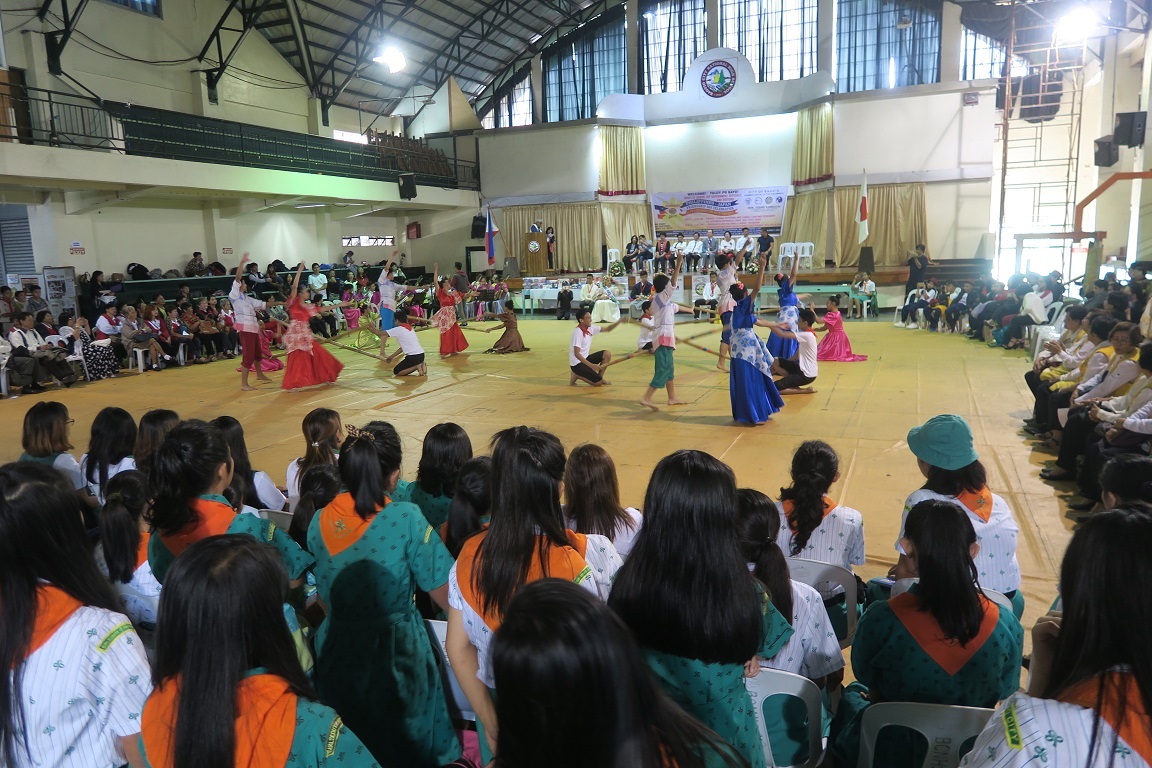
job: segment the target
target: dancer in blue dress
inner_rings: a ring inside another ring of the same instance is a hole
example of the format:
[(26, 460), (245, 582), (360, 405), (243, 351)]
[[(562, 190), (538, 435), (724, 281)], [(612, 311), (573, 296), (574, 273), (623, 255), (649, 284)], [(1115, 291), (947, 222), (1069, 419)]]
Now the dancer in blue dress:
[[(802, 304), (799, 298), (794, 291), (799, 262), (798, 258), (793, 257), (790, 275), (776, 274), (775, 279), (778, 285), (779, 309), (777, 316), (777, 323), (786, 324), (792, 333), (797, 332), (797, 322)], [(777, 358), (790, 359), (796, 355), (798, 346), (795, 340), (773, 334), (767, 342), (769, 351)]]
[(754, 292), (749, 293), (742, 284), (736, 283), (730, 289), (730, 296), (735, 303), (731, 318), (731, 357), (730, 394), (733, 419), (738, 422), (756, 425), (766, 422), (783, 407), (784, 402), (775, 385), (772, 375), (773, 356), (765, 342), (753, 331), (756, 325), (771, 327), (771, 322), (757, 319), (753, 302), (763, 284), (767, 259), (761, 258), (759, 280)]

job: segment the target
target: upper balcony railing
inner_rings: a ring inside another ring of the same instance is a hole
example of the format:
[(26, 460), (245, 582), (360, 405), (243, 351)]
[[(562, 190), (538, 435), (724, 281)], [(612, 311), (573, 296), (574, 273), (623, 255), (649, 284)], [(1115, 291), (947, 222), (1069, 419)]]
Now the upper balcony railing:
[(0, 140), (40, 145), (110, 151), (132, 155), (394, 182), (404, 173), (414, 173), (418, 185), (478, 190), (477, 164), (451, 158), (421, 145), (406, 148), (356, 144), (317, 136), (115, 102), (100, 103), (80, 96), (0, 83)]

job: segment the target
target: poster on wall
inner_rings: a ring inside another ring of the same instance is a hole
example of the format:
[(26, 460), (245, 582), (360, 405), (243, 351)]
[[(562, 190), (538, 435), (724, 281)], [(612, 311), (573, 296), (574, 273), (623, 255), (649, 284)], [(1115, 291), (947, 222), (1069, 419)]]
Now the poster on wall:
[(743, 228), (750, 228), (752, 236), (758, 236), (760, 228), (767, 227), (771, 235), (778, 236), (782, 231), (788, 190), (788, 186), (687, 192), (651, 193), (655, 233), (701, 232), (712, 229), (719, 238), (725, 230), (738, 237)]
[(76, 314), (77, 303), (76, 280), (75, 269), (71, 267), (53, 268), (45, 267), (43, 271), (44, 297), (54, 318), (58, 318), (60, 314), (66, 311)]

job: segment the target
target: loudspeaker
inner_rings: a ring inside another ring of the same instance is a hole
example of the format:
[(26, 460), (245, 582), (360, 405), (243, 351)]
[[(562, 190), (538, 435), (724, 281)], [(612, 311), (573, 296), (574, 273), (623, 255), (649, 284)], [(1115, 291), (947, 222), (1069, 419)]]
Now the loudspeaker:
[(1110, 167), (1116, 164), (1119, 159), (1119, 148), (1112, 135), (1108, 135), (1095, 140), (1094, 164), (1099, 167)]
[(478, 214), (473, 218), (471, 226), (471, 239), (480, 239), (485, 237), (486, 233), (487, 223), (486, 216), (482, 214)]
[(407, 173), (399, 175), (399, 195), (402, 200), (411, 200), (417, 198), (417, 191), (415, 179), (415, 174)]
[(1113, 137), (1116, 144), (1131, 147), (1143, 146), (1145, 138), (1147, 112), (1117, 113)]
[(858, 264), (858, 271), (871, 273), (874, 272), (875, 264), (873, 248), (869, 246), (864, 246), (860, 248)]

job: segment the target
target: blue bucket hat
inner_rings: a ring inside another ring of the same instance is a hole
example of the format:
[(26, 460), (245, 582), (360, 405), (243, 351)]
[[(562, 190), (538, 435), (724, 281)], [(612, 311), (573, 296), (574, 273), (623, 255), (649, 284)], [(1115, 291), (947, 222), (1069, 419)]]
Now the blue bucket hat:
[(907, 436), (907, 442), (914, 455), (928, 464), (949, 471), (959, 470), (977, 461), (979, 457), (974, 448), (972, 431), (964, 418), (958, 415), (946, 414), (933, 417), (924, 424), (910, 429)]

